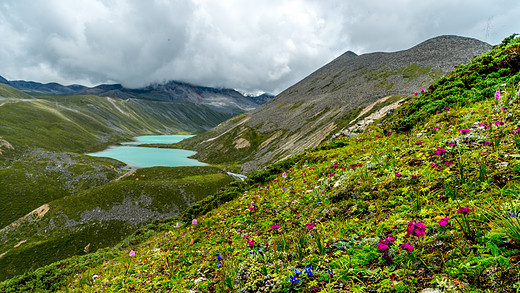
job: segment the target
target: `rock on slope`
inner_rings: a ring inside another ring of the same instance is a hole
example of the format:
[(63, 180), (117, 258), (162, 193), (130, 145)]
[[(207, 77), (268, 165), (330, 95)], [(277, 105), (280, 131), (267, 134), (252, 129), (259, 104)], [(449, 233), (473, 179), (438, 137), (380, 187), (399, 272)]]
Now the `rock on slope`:
[(359, 56), (350, 51), (345, 53), (286, 90), (264, 105), (244, 115), (226, 122), (208, 132), (183, 143), (183, 147), (192, 148), (198, 151), (197, 159), (217, 163), (233, 161), (240, 165), (245, 172), (316, 146), (327, 137), (352, 124), (358, 113), (366, 106), (388, 96), (409, 96), (432, 83), (436, 79), (450, 71), (458, 64), (466, 63), (473, 57), (491, 50), (491, 45), (475, 39), (456, 36), (441, 36), (426, 41), (407, 50), (389, 53), (372, 53)]

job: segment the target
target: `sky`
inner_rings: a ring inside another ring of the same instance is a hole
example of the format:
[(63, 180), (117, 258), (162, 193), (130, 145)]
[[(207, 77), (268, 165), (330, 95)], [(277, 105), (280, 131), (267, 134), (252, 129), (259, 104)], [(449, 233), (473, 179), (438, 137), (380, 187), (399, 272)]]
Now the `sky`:
[(234, 88), (246, 93), (268, 92), (276, 95), (350, 49), (358, 54), (374, 52), (391, 52), (407, 49), (433, 37), (441, 35), (457, 35), (475, 38), (495, 45), (514, 33), (520, 33), (520, 1), (516, 0), (269, 0), (256, 1), (234, 0), (48, 0), (1, 0), (0, 6), (0, 75), (10, 80), (27, 80), (92, 86), (104, 83), (120, 83), (127, 87), (135, 88), (171, 80), (176, 80), (206, 86)]

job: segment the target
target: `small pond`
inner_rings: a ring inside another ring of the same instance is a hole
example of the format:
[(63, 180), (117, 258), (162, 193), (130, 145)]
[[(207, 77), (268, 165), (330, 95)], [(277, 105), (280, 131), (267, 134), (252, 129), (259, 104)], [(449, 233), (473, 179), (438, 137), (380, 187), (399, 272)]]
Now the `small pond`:
[(112, 146), (102, 152), (92, 153), (88, 155), (99, 157), (109, 157), (126, 163), (129, 167), (136, 168), (143, 168), (159, 166), (171, 167), (188, 166), (205, 166), (206, 164), (193, 159), (187, 158), (197, 153), (193, 151), (178, 149), (173, 149), (146, 147), (138, 146), (144, 144), (169, 144), (178, 142), (186, 138), (191, 137), (191, 135), (154, 135), (150, 136), (140, 136), (135, 138), (135, 141), (122, 143), (122, 146)]

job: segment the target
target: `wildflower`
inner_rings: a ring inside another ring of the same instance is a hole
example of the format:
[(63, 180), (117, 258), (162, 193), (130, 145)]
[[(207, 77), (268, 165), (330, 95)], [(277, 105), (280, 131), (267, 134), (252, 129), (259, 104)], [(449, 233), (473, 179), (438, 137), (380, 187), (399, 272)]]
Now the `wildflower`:
[(191, 245), (193, 245), (194, 241), (194, 239), (191, 239), (190, 244)]
[(295, 268), (294, 273), (295, 273), (297, 277), (298, 276), (304, 271), (299, 271), (296, 269)]
[(310, 230), (316, 226), (316, 224), (314, 223), (311, 222), (313, 221), (308, 221), (310, 222), (306, 224), (307, 229)]
[(247, 243), (250, 247), (254, 247), (256, 244), (254, 240), (249, 240), (248, 238)]
[(449, 218), (445, 217), (442, 219), (438, 221), (440, 222), (438, 222), (441, 227), (443, 227), (447, 225), (449, 220), (452, 220)]
[(495, 100), (498, 100), (500, 97), (500, 91), (496, 91), (495, 94)]
[(451, 147), (457, 146), (457, 144), (453, 142), (452, 142), (448, 145)]
[(416, 144), (414, 145), (422, 145), (423, 143), (419, 141), (414, 143)]
[(489, 127), (489, 123), (487, 122), (483, 122), (478, 124), (480, 125), (478, 126), (485, 126), (483, 127), (487, 128)]
[(286, 178), (287, 177), (287, 173), (285, 172), (283, 172), (282, 175), (283, 178)]
[(251, 201), (251, 203), (249, 209), (251, 211), (255, 210), (254, 209), (254, 201)]
[(469, 213), (471, 210), (467, 207), (469, 206), (464, 206), (466, 207), (461, 207), (457, 210), (457, 214), (461, 214), (465, 215)]
[(385, 239), (381, 239), (377, 245), (378, 246), (378, 250), (383, 251), (387, 250), (388, 249), (390, 245), (392, 245), (395, 240), (391, 234), (386, 238)]
[(438, 156), (442, 155), (447, 152), (445, 148), (439, 147), (438, 147), (436, 151), (433, 153), (436, 155), (440, 155)]
[(390, 132), (384, 135), (388, 136), (392, 135), (392, 132)]
[(451, 108), (448, 106), (444, 109), (449, 110)]
[(433, 131), (437, 131), (438, 129), (439, 128), (435, 127), (431, 130)]
[(519, 127), (515, 130), (513, 130), (513, 133), (517, 134), (520, 133), (520, 127)]
[(485, 146), (489, 146), (493, 144), (492, 142), (486, 141), (484, 143)]
[(441, 113), (441, 112), (442, 111), (438, 110), (437, 109), (436, 114)]
[(191, 223), (193, 226), (197, 225), (197, 219), (193, 219), (192, 221), (191, 219)]
[(459, 132), (463, 134), (465, 134), (469, 133), (470, 130), (468, 129), (459, 129)]
[(417, 96), (418, 93), (416, 92), (415, 91), (414, 96)]
[(280, 226), (276, 223), (270, 227), (272, 228), (270, 229), (276, 229), (276, 230), (280, 228)]
[(218, 262), (217, 267), (221, 268), (223, 266), (221, 265), (223, 264), (219, 263)]
[(292, 283), (296, 283), (300, 281), (298, 278), (298, 276), (290, 276), (290, 279)]
[(518, 96), (520, 96), (520, 87), (517, 93)]
[(218, 260), (222, 260), (222, 256), (221, 255), (217, 255), (216, 259)]
[(398, 178), (402, 176), (402, 175), (397, 172), (395, 173), (395, 177), (399, 177)]
[(504, 122), (502, 121), (496, 121), (495, 123), (497, 126), (504, 125)]
[(421, 94), (424, 93), (424, 89), (422, 87), (420, 90)]
[(407, 233), (406, 236), (410, 236), (410, 235), (418, 237), (422, 237), (426, 234), (425, 233), (427, 227), (419, 221), (419, 222), (414, 221), (416, 220), (412, 220), (408, 225), (407, 229)]
[(403, 249), (409, 251), (407, 252), (411, 252), (414, 248), (413, 244), (408, 243), (406, 244), (401, 244), (400, 248), (401, 247)]
[(246, 234), (243, 236), (243, 239), (247, 239), (249, 236), (250, 235)]
[(252, 251), (248, 254), (254, 255), (255, 253), (255, 251)]
[(305, 271), (306, 269), (306, 272), (309, 277), (312, 276), (313, 276), (313, 274), (311, 270), (311, 266), (306, 266)]
[(135, 253), (132, 249), (129, 253), (130, 258), (131, 257), (134, 257), (135, 255)]
[(333, 270), (332, 269), (328, 269), (328, 273), (331, 275), (333, 275)]

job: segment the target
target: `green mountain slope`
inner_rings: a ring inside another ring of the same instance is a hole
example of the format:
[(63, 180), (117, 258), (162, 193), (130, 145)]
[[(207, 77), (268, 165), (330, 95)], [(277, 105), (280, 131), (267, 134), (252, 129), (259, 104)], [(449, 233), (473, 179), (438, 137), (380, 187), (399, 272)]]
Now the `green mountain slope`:
[[(1, 283), (0, 290), (10, 292), (27, 290), (81, 292), (116, 291), (275, 292), (419, 292), (424, 289), (457, 292), (514, 292), (519, 288), (520, 214), (520, 127), (520, 38), (510, 37), (487, 53), (436, 82), (423, 96), (413, 97), (395, 115), (384, 118), (356, 137), (340, 137), (299, 155), (270, 166), (262, 171), (251, 173), (249, 179), (202, 201), (186, 210), (183, 216), (162, 221), (140, 230), (114, 248), (62, 261)], [(465, 80), (479, 81), (461, 88)], [(471, 99), (464, 99), (466, 92), (472, 92)], [(450, 96), (461, 97), (452, 101)]]
[[(234, 118), (204, 134), (185, 141), (180, 145), (185, 148), (197, 150), (196, 159), (216, 163), (230, 162), (230, 158), (246, 172), (317, 146), (321, 142), (363, 118), (362, 110), (371, 104), (375, 104), (374, 110), (380, 109), (386, 102), (382, 99), (392, 96), (406, 96), (427, 88), (435, 79), (452, 70), (456, 65), (467, 62), (473, 57), (490, 50), (490, 45), (474, 39), (452, 36), (440, 36), (426, 41), (410, 49), (389, 53), (376, 53), (357, 55), (351, 52), (345, 53), (283, 92), (267, 103), (248, 113), (240, 120)], [(394, 104), (400, 99), (393, 99)], [(213, 152), (214, 148), (220, 151)]]
[[(133, 136), (149, 134), (181, 134), (202, 132), (231, 117), (200, 105), (131, 99), (125, 100), (93, 96), (32, 97), (6, 85), (0, 84), (0, 268), (0, 279), (22, 273), (27, 270), (70, 256), (83, 253), (83, 248), (89, 244), (94, 249), (113, 245), (139, 227), (158, 218), (175, 215), (198, 200), (216, 191), (230, 181), (231, 177), (219, 170), (212, 167), (169, 169), (163, 173), (148, 169), (139, 172), (151, 180), (133, 181), (119, 179), (127, 170), (123, 163), (111, 159), (90, 157), (83, 153), (98, 151), (118, 142), (130, 140)], [(98, 212), (101, 217), (92, 216), (86, 220), (80, 216)], [(132, 212), (148, 214), (132, 217)]]

